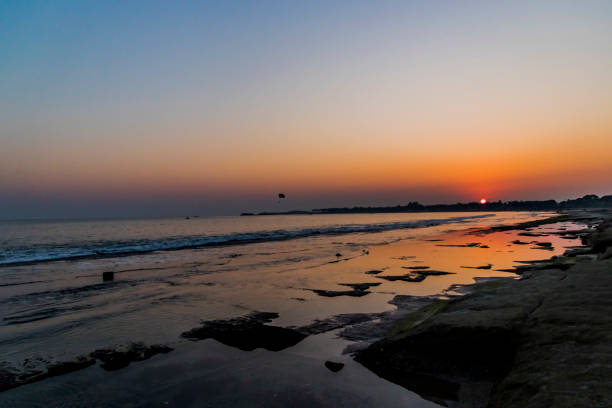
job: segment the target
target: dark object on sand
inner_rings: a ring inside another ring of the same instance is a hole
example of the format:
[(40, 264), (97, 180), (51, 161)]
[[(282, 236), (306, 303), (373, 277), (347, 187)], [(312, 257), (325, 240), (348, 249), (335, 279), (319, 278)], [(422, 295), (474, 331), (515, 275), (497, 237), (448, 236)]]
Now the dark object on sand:
[(418, 274), (395, 275), (379, 276), (377, 276), (377, 278), (384, 279), (390, 281), (395, 281), (416, 282), (420, 282), (426, 279), (426, 275), (420, 273)]
[(334, 256), (338, 257), (342, 257), (342, 254), (340, 253), (336, 253), (336, 255)]
[(404, 266), (401, 268), (412, 270), (423, 270), (428, 269), (431, 267), (427, 266)]
[(384, 271), (382, 270), (368, 270), (370, 271), (366, 271), (365, 274), (374, 275), (378, 274)]
[(190, 330), (181, 334), (181, 336), (193, 341), (201, 340), (212, 338), (223, 344), (245, 351), (251, 351), (257, 348), (263, 348), (270, 351), (279, 351), (292, 346), (298, 343), (307, 336), (293, 329), (266, 325), (265, 324), (278, 317), (278, 313), (260, 312), (254, 312), (246, 316), (225, 320), (216, 320), (204, 322), (202, 326)]
[(325, 362), (325, 367), (327, 367), (330, 371), (335, 372), (337, 372), (341, 370), (344, 366), (344, 364), (343, 363), (333, 362), (328, 360), (328, 361)]
[(372, 292), (367, 291), (371, 287), (378, 286), (382, 283), (376, 282), (372, 283), (341, 283), (338, 285), (349, 287), (353, 289), (349, 291), (338, 291), (328, 290), (312, 289), (312, 291), (320, 296), (329, 297), (347, 296), (358, 297), (364, 296)]
[(91, 353), (90, 352), (90, 357), (101, 361), (101, 368), (107, 371), (114, 371), (125, 367), (134, 361), (141, 361), (146, 360), (157, 354), (166, 354), (173, 350), (172, 348), (164, 345), (155, 345), (147, 346), (143, 343), (131, 343), (128, 348), (124, 350), (110, 349), (99, 349)]
[(512, 244), (519, 245), (526, 245), (530, 243), (528, 242), (526, 242), (518, 240), (515, 240), (511, 242)]
[(454, 274), (456, 273), (443, 271), (435, 270), (421, 270), (417, 272), (419, 273), (419, 274), (427, 276), (438, 276), (445, 275)]
[(114, 272), (103, 272), (102, 277), (104, 282), (105, 281), (113, 281), (114, 279)]
[(461, 268), (472, 269), (478, 269), (487, 270), (492, 268), (492, 264), (486, 264), (488, 265), (476, 266), (461, 266)]
[(550, 242), (534, 242), (536, 241), (532, 242), (537, 246), (544, 247), (552, 247), (552, 243)]
[(21, 372), (17, 369), (9, 365), (5, 364), (0, 365), (0, 392), (38, 381), (48, 378), (65, 374), (75, 371), (83, 369), (95, 364), (96, 360), (81, 356), (72, 361), (54, 362), (47, 366), (45, 370), (36, 369), (23, 371)]
[(438, 244), (435, 246), (444, 247), (478, 247), (482, 244), (481, 243), (475, 242), (476, 243), (458, 244)]
[(548, 236), (548, 234), (535, 233), (529, 232), (522, 232), (517, 234), (519, 236), (537, 237)]
[(371, 287), (378, 286), (382, 283), (378, 282), (371, 282), (367, 283), (340, 283), (339, 285), (350, 287), (355, 290), (358, 291), (364, 291), (370, 288)]
[(313, 292), (320, 296), (327, 297), (349, 296), (356, 297), (362, 297), (372, 292), (361, 290), (355, 290), (339, 291), (312, 289)]

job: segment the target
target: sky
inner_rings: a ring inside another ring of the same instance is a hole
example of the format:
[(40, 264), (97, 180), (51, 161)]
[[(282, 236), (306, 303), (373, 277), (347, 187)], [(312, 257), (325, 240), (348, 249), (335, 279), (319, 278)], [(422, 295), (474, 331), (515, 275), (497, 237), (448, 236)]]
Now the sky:
[[(408, 202), (449, 203), (456, 201), (571, 198), (590, 193), (612, 195), (612, 1), (316, 1), (298, 2), (276, 1), (4, 1), (0, 2), (0, 218), (28, 218), (199, 215), (229, 215), (247, 211), (300, 209), (361, 205), (394, 205)], [(280, 191), (288, 197), (279, 204), (276, 196)]]

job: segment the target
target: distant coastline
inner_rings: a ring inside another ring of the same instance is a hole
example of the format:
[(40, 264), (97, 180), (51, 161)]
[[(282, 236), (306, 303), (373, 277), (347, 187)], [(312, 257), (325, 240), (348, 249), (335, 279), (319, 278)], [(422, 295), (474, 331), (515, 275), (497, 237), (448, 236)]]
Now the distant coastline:
[(447, 204), (424, 205), (417, 202), (411, 202), (405, 205), (370, 207), (360, 207), (327, 208), (307, 210), (296, 210), (277, 212), (244, 212), (239, 215), (244, 216), (287, 215), (345, 214), (366, 213), (397, 213), (428, 212), (460, 212), (501, 211), (560, 211), (572, 209), (593, 208), (605, 208), (612, 207), (612, 195), (599, 196), (592, 194), (575, 199), (570, 199), (559, 202), (555, 200), (529, 201), (499, 201), (482, 204), (478, 202)]

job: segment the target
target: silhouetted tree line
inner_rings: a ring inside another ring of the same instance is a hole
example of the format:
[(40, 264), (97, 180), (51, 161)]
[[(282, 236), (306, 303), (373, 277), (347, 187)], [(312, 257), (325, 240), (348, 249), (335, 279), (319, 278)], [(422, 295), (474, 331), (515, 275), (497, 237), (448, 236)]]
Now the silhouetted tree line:
[[(310, 211), (305, 211), (301, 210), (282, 212), (264, 212), (257, 214), (258, 215), (299, 214), (326, 214), (349, 213), (388, 213), (411, 212), (452, 212), (485, 211), (554, 211), (570, 209), (591, 208), (612, 208), (612, 195), (608, 195), (600, 197), (594, 194), (590, 194), (576, 199), (570, 199), (559, 202), (555, 200), (531, 201), (503, 201), (489, 202), (483, 204), (476, 202), (449, 204), (423, 205), (417, 202), (410, 202), (404, 205), (376, 207), (351, 207), (314, 209)], [(252, 213), (243, 213), (241, 215), (257, 215)]]
[(473, 211), (539, 211), (572, 209), (583, 208), (599, 208), (612, 207), (612, 195), (607, 195), (602, 197), (592, 194), (575, 199), (571, 199), (560, 202), (555, 200), (531, 201), (500, 201), (483, 203), (477, 202), (446, 204), (424, 205), (417, 202), (410, 202), (406, 205), (402, 205), (381, 207), (354, 207), (314, 209), (311, 213), (380, 213), (403, 212), (450, 212)]

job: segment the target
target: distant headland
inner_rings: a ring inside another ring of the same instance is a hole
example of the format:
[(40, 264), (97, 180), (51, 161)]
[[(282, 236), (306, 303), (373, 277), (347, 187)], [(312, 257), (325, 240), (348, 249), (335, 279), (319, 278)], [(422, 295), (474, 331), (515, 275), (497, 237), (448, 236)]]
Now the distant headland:
[(589, 194), (582, 197), (559, 202), (555, 200), (531, 201), (501, 201), (481, 203), (477, 202), (446, 204), (423, 205), (418, 202), (410, 202), (404, 205), (372, 207), (349, 207), (327, 208), (307, 210), (296, 210), (280, 212), (261, 212), (257, 213), (243, 212), (240, 216), (273, 215), (298, 215), (364, 213), (393, 213), (416, 212), (465, 212), (488, 211), (556, 211), (587, 208), (603, 208), (612, 207), (612, 194), (600, 197), (593, 194)]

